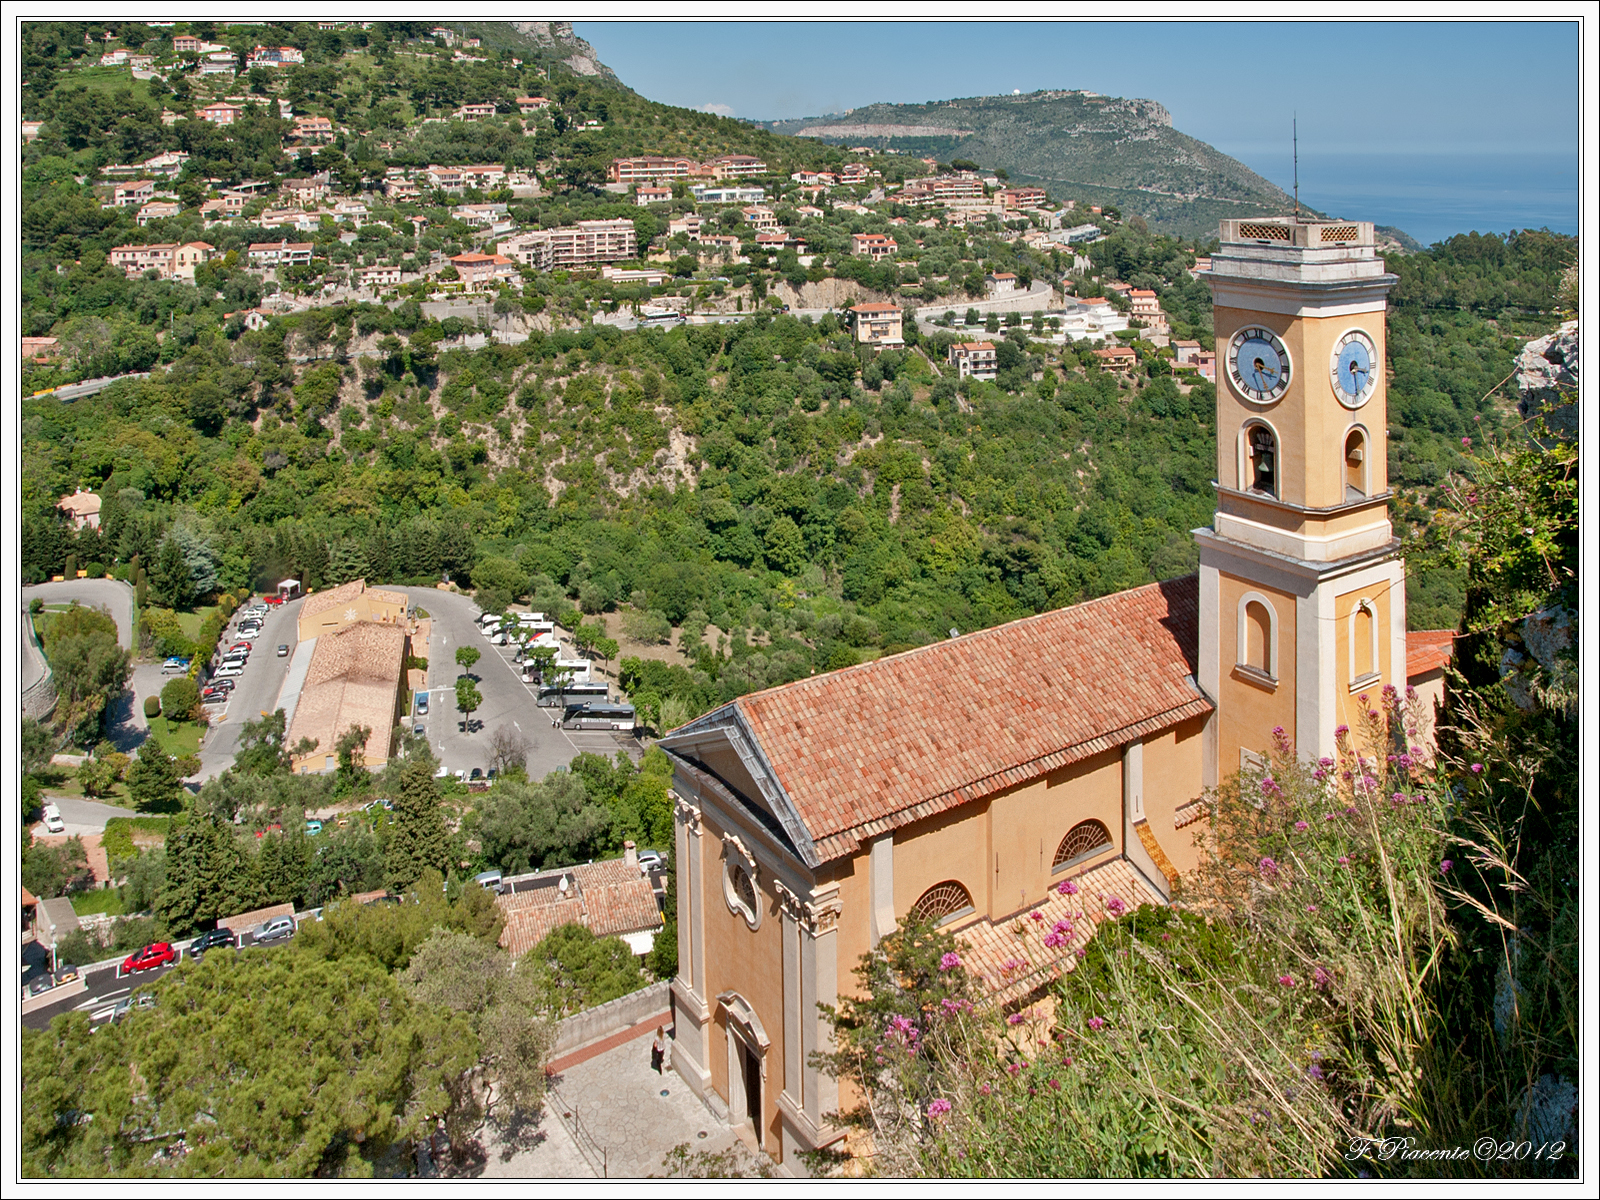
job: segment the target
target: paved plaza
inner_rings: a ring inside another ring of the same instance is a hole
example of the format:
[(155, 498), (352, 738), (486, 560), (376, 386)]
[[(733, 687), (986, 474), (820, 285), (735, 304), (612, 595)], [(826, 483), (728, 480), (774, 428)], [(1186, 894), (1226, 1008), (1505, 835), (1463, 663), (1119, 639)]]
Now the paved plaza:
[(642, 1036), (567, 1069), (554, 1078), (545, 1108), (538, 1121), (509, 1146), (491, 1135), (485, 1138), (486, 1159), (478, 1178), (573, 1177), (640, 1178), (667, 1175), (666, 1158), (674, 1146), (685, 1142), (695, 1151), (720, 1152), (739, 1143), (734, 1130), (713, 1115), (679, 1076), (668, 1067), (659, 1077), (650, 1067), (650, 1037)]

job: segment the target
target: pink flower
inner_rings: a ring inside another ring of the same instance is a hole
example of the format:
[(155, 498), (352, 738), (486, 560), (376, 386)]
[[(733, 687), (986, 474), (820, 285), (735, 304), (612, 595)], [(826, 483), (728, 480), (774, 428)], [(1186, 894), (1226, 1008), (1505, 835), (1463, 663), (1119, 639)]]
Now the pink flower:
[(1308, 831), (1309, 827), (1308, 823), (1303, 820), (1297, 820), (1294, 825), (1294, 829), (1298, 832), (1304, 832)]
[(1043, 942), (1046, 947), (1054, 949), (1063, 946), (1067, 940), (1063, 935), (1057, 932), (1051, 932), (1044, 937)]
[(1337, 819), (1334, 813), (1324, 813), (1324, 820), (1327, 822), (1331, 822)]
[(1367, 693), (1363, 693), (1358, 696), (1358, 701), (1364, 706), (1369, 703), (1369, 696)]
[(1439, 868), (1439, 872), (1442, 876), (1448, 874), (1451, 870), (1453, 866), (1452, 860), (1445, 859), (1441, 861)]
[(1319, 911), (1318, 906), (1314, 905), (1307, 905), (1305, 911), (1309, 914), (1314, 914)]
[(1104, 1020), (1098, 1016), (1093, 1016), (1087, 1021), (1089, 1029), (1097, 1032), (1103, 1028), (1105, 1024)]
[(1021, 1024), (1026, 1019), (1024, 1013), (1018, 1012), (1009, 1015), (1007, 1018), (1007, 1024), (1014, 1026)]
[(1025, 960), (1021, 960), (1013, 957), (1006, 960), (1001, 966), (1002, 971), (1008, 974), (1024, 968), (1028, 965)]
[(1295, 981), (1292, 976), (1287, 974), (1279, 976), (1278, 983), (1286, 988), (1295, 986)]
[(1331, 974), (1319, 965), (1315, 970), (1313, 978), (1313, 986), (1319, 990), (1327, 990), (1331, 984), (1332, 978)]
[(949, 1100), (942, 1098), (937, 1098), (929, 1103), (927, 1111), (930, 1117), (935, 1117), (950, 1113), (952, 1105)]
[(1051, 1078), (1048, 1082), (1052, 1089), (1059, 1091), (1060, 1089), (1060, 1085), (1057, 1079)]
[(1349, 856), (1340, 856), (1337, 861), (1339, 866), (1348, 866), (1350, 862)]
[(939, 968), (942, 973), (961, 967), (961, 961), (958, 955), (953, 952), (947, 952), (940, 957)]
[(1113, 895), (1105, 903), (1106, 909), (1115, 917), (1121, 917), (1126, 911), (1126, 905), (1117, 896)]
[(1280, 796), (1283, 794), (1281, 788), (1269, 774), (1261, 780), (1258, 786), (1262, 794), (1268, 796)]
[(1472, 439), (1469, 437), (1463, 437), (1461, 440), (1463, 447), (1470, 448), (1472, 444)]
[(1073, 880), (1069, 879), (1062, 881), (1057, 887), (1058, 893), (1064, 896), (1069, 896), (1076, 895), (1079, 889)]
[(1349, 727), (1342, 724), (1336, 727), (1335, 734), (1336, 738), (1342, 738), (1349, 733)]
[(1480, 775), (1483, 770), (1483, 765), (1480, 763), (1472, 763), (1469, 769), (1473, 775)]
[(1075, 952), (1076, 958), (1081, 961), (1085, 958), (1086, 952), (1083, 947), (1079, 947)]
[(1275, 860), (1270, 857), (1263, 857), (1258, 863), (1258, 871), (1263, 879), (1274, 879), (1279, 875), (1280, 869)]
[(1036, 910), (1030, 913), (1030, 920), (1037, 922), (1042, 922), (1044, 919), (1043, 914)]
[[(1359, 815), (1357, 807), (1349, 806), (1344, 810), (1347, 817), (1354, 817)], [(1375, 781), (1368, 779), (1368, 787), (1375, 783)]]
[(1055, 922), (1052, 928), (1054, 932), (1070, 937), (1073, 931), (1073, 928), (1070, 922), (1064, 919), (1060, 919)]
[(1320, 766), (1327, 769), (1331, 769), (1336, 765), (1334, 759), (1329, 757), (1323, 757), (1318, 760)]
[(980, 1085), (980, 1093), (986, 1096), (991, 1094), (990, 1084), (984, 1083)]
[(1014, 1079), (1019, 1072), (1020, 1068), (1019, 1064), (1015, 1063), (1007, 1064), (1007, 1071)]

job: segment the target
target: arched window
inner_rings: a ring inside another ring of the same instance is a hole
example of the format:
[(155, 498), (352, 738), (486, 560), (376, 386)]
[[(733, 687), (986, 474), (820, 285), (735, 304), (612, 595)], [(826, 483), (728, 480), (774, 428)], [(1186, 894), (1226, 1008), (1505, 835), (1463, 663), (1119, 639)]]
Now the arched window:
[(1347, 500), (1363, 499), (1370, 494), (1367, 439), (1364, 430), (1356, 426), (1347, 433), (1344, 446), (1345, 495)]
[(1112, 838), (1105, 825), (1097, 820), (1086, 820), (1073, 826), (1058, 845), (1053, 862), (1053, 872), (1065, 869), (1084, 861), (1112, 847)]
[(1278, 660), (1276, 613), (1267, 597), (1257, 592), (1248, 592), (1239, 599), (1237, 634), (1236, 667), (1259, 682), (1276, 681)]
[(1243, 429), (1242, 464), (1242, 489), (1278, 497), (1277, 442), (1271, 427), (1261, 423), (1252, 423)]
[(973, 901), (967, 889), (957, 881), (948, 880), (935, 885), (926, 891), (913, 906), (912, 913), (920, 919), (935, 925), (942, 925), (974, 911)]
[(1377, 613), (1370, 599), (1359, 599), (1350, 615), (1349, 634), (1349, 670), (1352, 690), (1370, 683), (1379, 676), (1380, 660)]

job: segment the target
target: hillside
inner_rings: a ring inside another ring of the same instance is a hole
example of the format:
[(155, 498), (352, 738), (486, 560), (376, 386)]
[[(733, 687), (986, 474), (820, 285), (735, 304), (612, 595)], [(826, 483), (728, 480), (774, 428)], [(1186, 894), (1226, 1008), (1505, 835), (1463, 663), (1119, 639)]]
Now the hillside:
[(827, 117), (765, 122), (763, 126), (779, 133), (894, 149), (947, 161), (960, 157), (1006, 171), (1013, 181), (1047, 187), (1053, 197), (1113, 205), (1144, 218), (1154, 227), (1183, 237), (1210, 236), (1221, 218), (1285, 212), (1292, 200), (1281, 189), (1214, 147), (1173, 129), (1169, 112), (1153, 100), (1116, 98), (1083, 91), (1047, 91), (1018, 96), (978, 97), (907, 105), (875, 104)]

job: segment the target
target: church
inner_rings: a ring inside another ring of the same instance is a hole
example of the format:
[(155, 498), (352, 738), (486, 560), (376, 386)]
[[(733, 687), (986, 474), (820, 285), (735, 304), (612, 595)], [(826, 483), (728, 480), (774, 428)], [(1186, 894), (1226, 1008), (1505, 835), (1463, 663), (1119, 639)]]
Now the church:
[[(1061, 975), (1102, 915), (1169, 900), (1175, 880), (1197, 865), (1203, 789), (1261, 760), (1280, 726), (1306, 756), (1332, 755), (1337, 725), (1354, 725), (1359, 696), (1437, 668), (1437, 635), (1419, 641), (1409, 670), (1403, 565), (1387, 513), (1385, 363), (1386, 273), (1370, 223), (1282, 219), (1225, 220), (1210, 268), (1218, 369), (1214, 525), (1197, 531), (1199, 574), (1157, 583), (742, 697), (674, 730), (659, 742), (674, 760), (679, 967), (672, 989), (675, 1070), (789, 1171), (804, 1173), (796, 1153), (837, 1142), (838, 1084), (808, 1061), (831, 1037), (817, 1009), (853, 989), (859, 959), (913, 910), (968, 944), (963, 962), (998, 1003), (1023, 1000)], [(1026, 918), (1037, 910), (1057, 936), (1040, 939)]]

